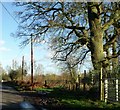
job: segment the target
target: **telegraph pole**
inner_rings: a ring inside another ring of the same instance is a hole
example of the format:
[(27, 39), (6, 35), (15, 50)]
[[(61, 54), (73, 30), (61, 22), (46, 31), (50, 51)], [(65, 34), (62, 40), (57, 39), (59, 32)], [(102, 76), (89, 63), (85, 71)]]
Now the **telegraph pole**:
[(33, 86), (33, 42), (32, 33), (31, 36), (31, 83)]
[(23, 78), (24, 70), (24, 55), (22, 58), (22, 80), (23, 82)]

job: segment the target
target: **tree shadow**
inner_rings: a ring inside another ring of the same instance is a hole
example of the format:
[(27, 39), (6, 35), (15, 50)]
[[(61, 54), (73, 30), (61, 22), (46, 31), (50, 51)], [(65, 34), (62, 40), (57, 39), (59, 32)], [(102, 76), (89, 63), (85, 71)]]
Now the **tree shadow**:
[(84, 99), (95, 100), (93, 101), (98, 100), (98, 92), (96, 88), (91, 89), (90, 91), (86, 91), (80, 90), (80, 89), (76, 91), (72, 90), (67, 90), (63, 88), (64, 89), (59, 88), (61, 89), (57, 88), (54, 88), (52, 92), (49, 94), (47, 94), (51, 97), (57, 98), (60, 99), (74, 99), (72, 100), (77, 99)]
[[(95, 88), (89, 91), (84, 91), (80, 90), (76, 91), (71, 91), (64, 89), (55, 88), (47, 97), (52, 98), (54, 99), (54, 101), (52, 102), (47, 104), (46, 107), (48, 110), (94, 110), (98, 109), (105, 110), (109, 109), (110, 110), (116, 110), (120, 109), (119, 107), (113, 107), (115, 108), (111, 107), (112, 108), (105, 106), (107, 105), (103, 102), (104, 103), (99, 102), (101, 101), (97, 102), (98, 101), (97, 96), (98, 98), (98, 94)], [(61, 104), (55, 104), (55, 103), (60, 103), (58, 102), (63, 100), (65, 102)], [(55, 100), (57, 100), (56, 102), (55, 101)]]
[[(91, 90), (87, 91), (80, 90), (74, 91), (67, 90), (63, 88), (53, 88), (53, 91), (49, 92), (50, 93), (45, 94), (41, 92), (40, 93), (42, 94), (40, 94), (36, 92), (30, 92), (32, 91), (27, 92), (23, 92), (19, 93), (25, 98), (23, 99), (27, 100), (27, 98), (32, 100), (32, 102), (35, 102), (35, 99), (38, 98), (37, 101), (38, 99), (38, 104), (33, 105), (39, 110), (41, 110), (42, 107), (47, 109), (48, 110), (94, 110), (98, 109), (105, 110), (109, 109), (110, 110), (119, 110), (120, 108), (118, 107), (112, 108), (114, 107), (108, 108), (107, 109), (105, 105), (101, 105), (103, 106), (101, 108), (97, 106), (98, 105), (94, 102), (97, 102), (98, 98), (98, 92), (96, 88), (92, 88)], [(67, 100), (67, 102), (63, 103), (60, 102), (63, 100)], [(77, 103), (73, 101), (77, 101), (75, 100), (79, 100), (81, 101)], [(4, 107), (4, 108), (8, 106), (9, 108), (9, 105), (5, 106)], [(73, 103), (69, 103), (70, 100)], [(102, 103), (98, 103), (99, 105)], [(91, 100), (91, 102), (88, 101)], [(83, 100), (84, 102), (84, 103), (82, 102)], [(89, 104), (90, 102), (90, 106)], [(19, 110), (19, 106), (18, 109)]]
[(4, 105), (2, 105), (2, 110), (21, 110), (19, 104), (20, 103), (13, 103), (9, 102), (11, 103), (4, 103)]

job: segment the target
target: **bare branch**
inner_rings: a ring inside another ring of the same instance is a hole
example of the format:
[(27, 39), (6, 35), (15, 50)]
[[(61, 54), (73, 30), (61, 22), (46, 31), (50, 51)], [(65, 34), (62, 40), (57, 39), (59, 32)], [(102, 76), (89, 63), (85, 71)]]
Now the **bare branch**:
[(120, 54), (120, 49), (117, 53), (111, 56), (107, 56), (106, 58), (110, 60), (110, 59), (115, 58), (117, 58)]
[(65, 24), (65, 28), (76, 30), (74, 29), (83, 30), (86, 28), (84, 27), (72, 26), (66, 26)]
[(119, 20), (120, 20), (120, 10), (117, 10), (115, 13), (114, 17), (113, 18), (111, 17), (109, 21), (105, 23), (102, 27), (103, 32), (104, 31), (108, 29), (108, 27)]
[(106, 45), (105, 43), (103, 47), (105, 51), (107, 49), (108, 49), (111, 44), (117, 41), (116, 40), (117, 35), (113, 35), (107, 43), (106, 41)]

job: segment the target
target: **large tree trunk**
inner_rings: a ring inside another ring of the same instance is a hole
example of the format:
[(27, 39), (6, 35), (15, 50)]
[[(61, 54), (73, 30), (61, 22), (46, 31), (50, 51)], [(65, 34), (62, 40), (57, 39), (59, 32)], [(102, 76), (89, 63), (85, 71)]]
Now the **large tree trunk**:
[[(104, 60), (104, 56), (103, 43), (103, 32), (101, 26), (101, 19), (99, 15), (101, 12), (101, 4), (100, 6), (98, 2), (90, 2), (92, 3), (88, 3), (88, 17), (90, 29), (90, 43), (91, 57), (94, 69), (98, 71), (100, 75), (100, 71), (102, 67), (102, 61)], [(99, 83), (99, 93), (100, 91), (99, 95), (101, 100), (103, 100), (103, 97), (101, 97), (101, 94), (104, 94), (100, 92), (104, 92), (101, 90), (102, 84), (102, 83)], [(100, 82), (100, 80), (98, 81)]]
[(88, 15), (90, 30), (90, 34), (91, 32), (90, 37), (90, 44), (91, 56), (94, 68), (98, 70), (100, 69), (102, 65), (101, 65), (104, 58), (103, 42), (103, 33), (101, 25), (101, 19), (99, 15), (101, 11), (101, 6), (99, 6), (99, 3), (95, 2), (93, 3), (88, 3)]
[(91, 55), (93, 66), (95, 70), (100, 70), (100, 69), (102, 66), (102, 62), (104, 58), (103, 46), (103, 42), (101, 38), (99, 38), (103, 35), (100, 34), (100, 36), (95, 36), (95, 37), (91, 39), (91, 47), (92, 45), (91, 51)]

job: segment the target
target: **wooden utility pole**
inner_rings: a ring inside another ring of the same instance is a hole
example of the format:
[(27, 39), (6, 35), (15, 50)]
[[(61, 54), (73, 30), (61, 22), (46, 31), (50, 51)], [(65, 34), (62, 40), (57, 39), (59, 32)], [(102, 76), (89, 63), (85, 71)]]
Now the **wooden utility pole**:
[(24, 70), (24, 55), (22, 58), (22, 80), (23, 82), (23, 78)]
[(31, 36), (31, 83), (33, 86), (33, 42), (32, 33)]

